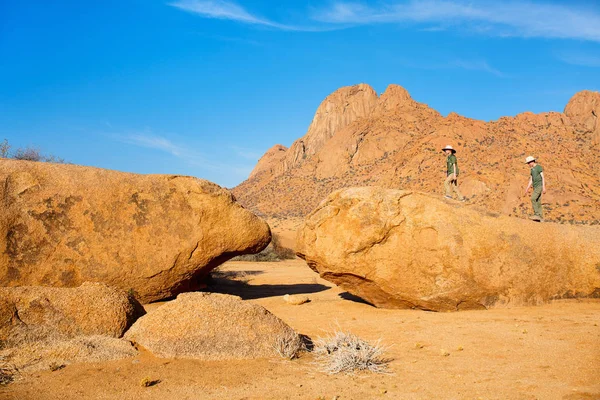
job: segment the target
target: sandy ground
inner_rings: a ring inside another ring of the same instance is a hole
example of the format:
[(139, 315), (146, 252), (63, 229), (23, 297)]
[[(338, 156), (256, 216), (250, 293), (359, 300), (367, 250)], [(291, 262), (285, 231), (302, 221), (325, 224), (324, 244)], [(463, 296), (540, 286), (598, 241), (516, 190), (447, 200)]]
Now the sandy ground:
[[(97, 364), (76, 364), (54, 372), (46, 371), (24, 376), (17, 382), (0, 389), (0, 399), (38, 400), (55, 399), (336, 399), (600, 399), (600, 303), (593, 301), (561, 301), (539, 307), (446, 313), (378, 309), (363, 303), (318, 277), (300, 259), (281, 263), (228, 263), (221, 267), (222, 277), (217, 280), (218, 291), (234, 294), (262, 305), (300, 332), (314, 338), (338, 329), (351, 332), (369, 341), (382, 340), (389, 348), (387, 354), (392, 358), (390, 375), (361, 374), (356, 376), (330, 376), (318, 371), (310, 354), (304, 354), (299, 360), (289, 361), (275, 358), (262, 360), (209, 362), (192, 360), (159, 359), (146, 352), (135, 358)], [(307, 293), (312, 302), (299, 306), (288, 305), (282, 298), (285, 293)], [(161, 380), (157, 385), (145, 388), (139, 384), (145, 378)], [(161, 304), (152, 304), (147, 307), (150, 312)]]
[(271, 228), (273, 234), (278, 236), (279, 239), (282, 246), (287, 247), (292, 249), (295, 248), (295, 244), (297, 231), (303, 222), (303, 218), (288, 218), (286, 219), (267, 219), (268, 224)]

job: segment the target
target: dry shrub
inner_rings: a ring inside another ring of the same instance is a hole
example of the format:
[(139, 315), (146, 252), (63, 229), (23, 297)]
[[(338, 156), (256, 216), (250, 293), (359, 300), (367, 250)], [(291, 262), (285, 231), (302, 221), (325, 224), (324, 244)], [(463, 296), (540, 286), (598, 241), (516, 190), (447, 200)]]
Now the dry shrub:
[(281, 261), (277, 256), (272, 250), (271, 245), (270, 245), (259, 253), (242, 255), (234, 257), (231, 261), (236, 261), (257, 262), (272, 262)]
[(65, 160), (59, 157), (52, 155), (48, 155), (42, 154), (38, 148), (29, 146), (24, 148), (18, 148), (15, 152), (11, 154), (10, 150), (12, 146), (9, 143), (5, 138), (0, 144), (0, 158), (12, 158), (18, 160), (41, 162), (58, 163), (65, 163)]
[(285, 247), (282, 245), (280, 236), (276, 234), (273, 234), (271, 244), (273, 247), (273, 251), (277, 254), (278, 258), (282, 260), (289, 259), (295, 259), (296, 255), (294, 250), (290, 248)]
[(284, 335), (277, 337), (274, 347), (275, 351), (283, 358), (289, 359), (291, 360), (299, 357), (299, 353), (306, 350), (305, 342), (302, 336), (297, 334), (296, 332), (291, 329)]
[(295, 254), (294, 250), (283, 246), (279, 236), (273, 233), (271, 242), (265, 249), (258, 253), (238, 256), (232, 259), (232, 261), (266, 262), (275, 262), (295, 258)]
[(314, 344), (314, 352), (317, 363), (321, 366), (321, 370), (329, 374), (345, 373), (350, 374), (362, 371), (367, 371), (375, 373), (387, 373), (388, 365), (391, 360), (382, 356), (386, 349), (379, 340), (372, 345), (365, 341), (350, 333), (336, 331), (333, 335), (317, 339)]
[(2, 142), (0, 142), (0, 158), (8, 158), (9, 156), (11, 146), (9, 144), (6, 138)]
[(34, 161), (44, 161), (44, 157), (37, 148), (28, 147), (26, 148), (20, 148), (15, 151), (13, 158), (17, 160)]

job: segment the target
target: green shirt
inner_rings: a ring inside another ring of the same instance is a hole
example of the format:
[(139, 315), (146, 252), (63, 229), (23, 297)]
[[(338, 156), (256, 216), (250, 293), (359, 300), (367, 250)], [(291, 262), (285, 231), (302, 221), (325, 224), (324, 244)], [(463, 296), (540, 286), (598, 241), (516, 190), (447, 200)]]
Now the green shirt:
[(456, 165), (456, 175), (458, 176), (459, 171), (457, 163), (457, 159), (455, 155), (453, 154), (452, 154), (447, 157), (447, 171), (448, 175), (450, 175), (454, 173), (454, 165)]
[(531, 174), (533, 186), (535, 188), (541, 187), (543, 184), (542, 176), (541, 175), (543, 171), (543, 168), (539, 164), (531, 168)]

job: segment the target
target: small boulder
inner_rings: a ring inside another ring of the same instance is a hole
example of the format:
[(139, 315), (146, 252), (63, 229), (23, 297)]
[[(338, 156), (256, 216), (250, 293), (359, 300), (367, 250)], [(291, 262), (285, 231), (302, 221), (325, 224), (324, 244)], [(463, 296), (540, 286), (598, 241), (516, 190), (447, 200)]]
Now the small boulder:
[(299, 305), (310, 302), (310, 300), (308, 296), (302, 295), (293, 295), (285, 294), (283, 298), (286, 303), (293, 305)]
[(122, 336), (129, 327), (144, 311), (140, 304), (131, 296), (125, 292), (100, 283), (85, 283), (77, 288), (25, 287), (0, 287), (0, 347), (11, 347), (42, 340), (71, 338), (76, 336), (103, 335), (117, 338)]
[(243, 359), (270, 357), (276, 355), (276, 345), (282, 341), (298, 339), (298, 335), (285, 323), (261, 306), (243, 301), (239, 297), (221, 294), (196, 292), (180, 294), (176, 299), (162, 306), (138, 320), (125, 335), (125, 338), (144, 347), (156, 356), (166, 358), (188, 358), (208, 360)]

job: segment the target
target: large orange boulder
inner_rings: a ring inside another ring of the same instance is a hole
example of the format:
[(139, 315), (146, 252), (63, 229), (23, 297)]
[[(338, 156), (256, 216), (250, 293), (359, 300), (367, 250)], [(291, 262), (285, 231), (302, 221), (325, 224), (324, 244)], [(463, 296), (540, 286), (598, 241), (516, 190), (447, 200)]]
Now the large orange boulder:
[(296, 250), (312, 269), (331, 282), (379, 307), (394, 308), (413, 308), (442, 311), (539, 304), (556, 298), (575, 297), (600, 297), (600, 226), (576, 226), (536, 222), (476, 211), (454, 203), (416, 192), (369, 187), (343, 189), (333, 193), (308, 215), (298, 234)]
[(35, 285), (65, 287), (75, 287), (86, 281), (101, 282), (126, 290), (132, 290), (142, 303), (162, 299), (199, 287), (210, 270), (236, 255), (259, 252), (271, 241), (270, 229), (265, 222), (239, 205), (230, 192), (210, 182), (190, 177), (162, 175), (140, 175), (72, 165), (41, 163), (0, 159), (0, 286), (26, 286)]

